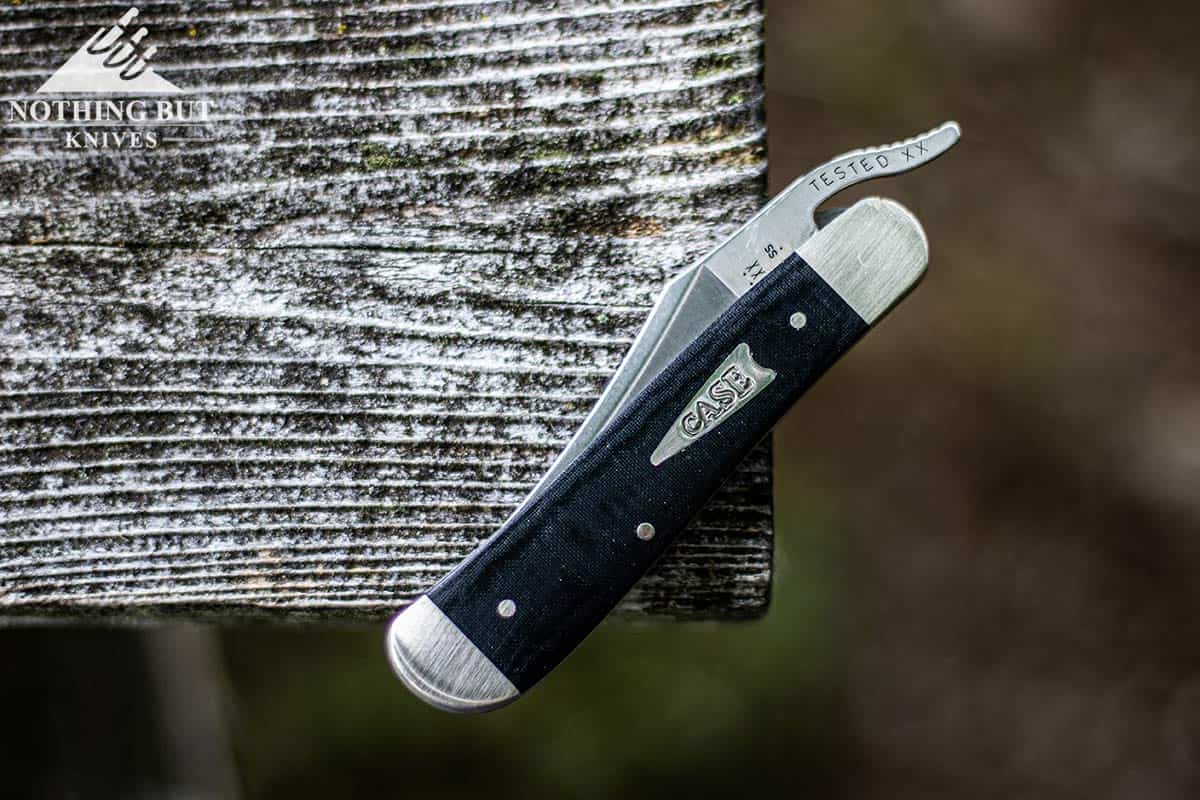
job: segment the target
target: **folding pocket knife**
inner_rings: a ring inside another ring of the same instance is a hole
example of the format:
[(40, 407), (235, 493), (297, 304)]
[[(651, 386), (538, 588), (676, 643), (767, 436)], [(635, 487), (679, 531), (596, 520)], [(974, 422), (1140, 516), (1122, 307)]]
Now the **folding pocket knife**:
[(492, 537), (390, 622), (386, 645), (393, 669), (414, 693), (436, 707), (455, 712), (483, 712), (512, 702), (560, 663), (621, 600), (724, 480), (799, 397), (921, 278), (928, 259), (926, 236), (915, 218), (896, 202), (873, 197), (840, 212), (817, 213), (818, 206), (841, 189), (871, 178), (900, 173), (935, 159), (959, 140), (960, 128), (952, 122), (909, 140), (839, 156), (792, 183), (720, 246), (669, 283), (627, 355), (582, 426), (532, 492)]

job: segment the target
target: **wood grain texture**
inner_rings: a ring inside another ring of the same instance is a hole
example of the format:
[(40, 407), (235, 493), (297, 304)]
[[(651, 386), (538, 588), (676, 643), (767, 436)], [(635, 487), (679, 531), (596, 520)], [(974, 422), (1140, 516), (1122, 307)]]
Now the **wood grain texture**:
[[(0, 157), (0, 615), (383, 618), (446, 571), (501, 522), (564, 445), (626, 350), (664, 280), (731, 232), (760, 205), (765, 184), (760, 7), (755, 0), (344, 3), (254, 2), (139, 3), (162, 76), (214, 105), (212, 124), (190, 135), (205, 139), (143, 152), (70, 151), (29, 141), (7, 141)], [(761, 447), (625, 603), (624, 610), (687, 617), (751, 617), (766, 607), (771, 569), (770, 457)], [(97, 28), (121, 16), (121, 3), (39, 2), (0, 10), (0, 96), (25, 99)]]

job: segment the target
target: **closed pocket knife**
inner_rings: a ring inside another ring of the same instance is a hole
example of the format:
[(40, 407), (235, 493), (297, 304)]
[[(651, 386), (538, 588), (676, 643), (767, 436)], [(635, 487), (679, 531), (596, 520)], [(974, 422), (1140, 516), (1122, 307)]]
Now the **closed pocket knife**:
[(929, 256), (925, 234), (915, 217), (893, 200), (865, 198), (843, 212), (817, 215), (817, 207), (841, 189), (869, 178), (902, 172), (934, 159), (959, 140), (959, 126), (948, 122), (930, 132), (896, 144), (843, 154), (792, 183), (724, 243), (668, 284), (642, 330), (591, 413), (543, 479), (493, 536), (391, 621), (386, 649), (395, 672), (414, 693), (434, 706), (453, 712), (482, 712), (513, 702), (559, 664), (621, 600), (725, 479), (803, 393), (922, 277)]

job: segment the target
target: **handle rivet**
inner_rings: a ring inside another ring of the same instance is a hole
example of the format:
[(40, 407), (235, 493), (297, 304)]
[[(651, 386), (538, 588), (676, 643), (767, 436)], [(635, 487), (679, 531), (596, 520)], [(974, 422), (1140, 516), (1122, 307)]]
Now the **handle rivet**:
[(789, 317), (789, 323), (794, 329), (799, 330), (805, 327), (807, 323), (807, 316), (802, 312), (796, 312)]
[(497, 605), (497, 613), (504, 618), (510, 618), (516, 614), (516, 605), (514, 601), (510, 599), (504, 599)]
[(651, 540), (655, 536), (656, 531), (653, 525), (647, 522), (641, 522), (636, 529), (636, 534), (639, 539), (645, 541)]

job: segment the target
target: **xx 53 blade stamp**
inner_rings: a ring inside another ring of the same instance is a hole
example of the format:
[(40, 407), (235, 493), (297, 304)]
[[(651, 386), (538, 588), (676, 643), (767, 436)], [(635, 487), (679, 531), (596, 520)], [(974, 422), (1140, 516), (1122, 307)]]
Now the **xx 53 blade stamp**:
[(592, 413), (548, 473), (497, 533), (391, 622), (386, 646), (394, 670), (418, 696), (437, 707), (456, 712), (485, 711), (512, 702), (559, 664), (614, 607), (698, 511), (726, 477), (816, 379), (916, 284), (927, 266), (927, 242), (917, 219), (895, 202), (876, 198), (860, 201), (818, 230), (816, 207), (844, 187), (872, 177), (895, 174), (933, 159), (958, 141), (958, 126), (950, 122), (926, 134), (894, 145), (842, 155), (793, 183), (712, 253), (671, 282)]

